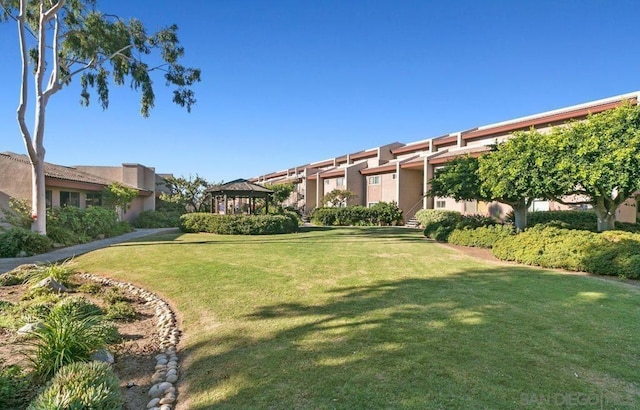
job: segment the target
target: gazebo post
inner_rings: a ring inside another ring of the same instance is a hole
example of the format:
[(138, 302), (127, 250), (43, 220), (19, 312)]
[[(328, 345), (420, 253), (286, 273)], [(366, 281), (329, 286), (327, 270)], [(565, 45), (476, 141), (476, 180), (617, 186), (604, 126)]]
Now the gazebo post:
[(224, 214), (226, 215), (228, 212), (228, 198), (226, 192), (224, 195)]

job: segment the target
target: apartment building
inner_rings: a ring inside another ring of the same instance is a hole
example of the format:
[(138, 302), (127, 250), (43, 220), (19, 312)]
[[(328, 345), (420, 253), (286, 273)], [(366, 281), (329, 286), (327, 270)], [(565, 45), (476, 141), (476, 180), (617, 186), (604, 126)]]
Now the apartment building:
[[(255, 177), (249, 180), (263, 184), (294, 182), (295, 190), (286, 203), (308, 214), (313, 208), (321, 207), (323, 196), (334, 189), (347, 189), (358, 195), (348, 204), (370, 206), (378, 202), (396, 202), (405, 214), (405, 221), (411, 219), (419, 209), (441, 209), (454, 210), (467, 214), (485, 214), (503, 218), (511, 209), (506, 204), (472, 201), (456, 201), (452, 199), (426, 196), (435, 171), (453, 158), (463, 155), (479, 156), (488, 151), (490, 145), (510, 138), (514, 132), (534, 128), (542, 133), (569, 121), (585, 119), (590, 113), (594, 114), (611, 109), (626, 101), (637, 104), (640, 97), (640, 91), (626, 94), (474, 128), (405, 144), (396, 142), (387, 145), (308, 164)], [(637, 196), (628, 200), (618, 209), (617, 220), (625, 222), (635, 222), (640, 216)], [(571, 207), (548, 201), (536, 201), (532, 207), (536, 210), (563, 210)]]
[[(122, 210), (123, 220), (132, 221), (142, 210), (155, 210), (156, 190), (157, 182), (159, 178), (154, 169), (140, 164), (126, 163), (119, 166), (76, 166), (72, 167), (45, 163), (45, 186), (47, 207), (55, 207), (72, 206), (83, 208), (95, 205), (102, 205), (102, 191), (114, 181), (137, 190), (138, 195), (126, 210)], [(0, 209), (8, 207), (9, 198), (16, 198), (26, 200), (31, 200), (31, 180), (32, 176), (30, 162), (27, 156), (10, 152), (2, 152), (0, 156)]]

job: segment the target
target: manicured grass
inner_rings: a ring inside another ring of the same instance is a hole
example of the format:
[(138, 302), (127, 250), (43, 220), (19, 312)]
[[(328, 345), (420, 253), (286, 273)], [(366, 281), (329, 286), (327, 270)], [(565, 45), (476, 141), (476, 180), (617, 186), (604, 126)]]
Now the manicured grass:
[(183, 318), (183, 376), (180, 400), (182, 409), (241, 408), (351, 409), (356, 408), (477, 409), (550, 408), (546, 400), (568, 407), (581, 397), (619, 403), (619, 408), (640, 408), (640, 291), (630, 286), (597, 279), (469, 259), (441, 245), (424, 240), (419, 231), (395, 228), (341, 228), (313, 230), (296, 234), (257, 237), (198, 234), (165, 236), (108, 248), (75, 259), (81, 269), (137, 283), (170, 299)]

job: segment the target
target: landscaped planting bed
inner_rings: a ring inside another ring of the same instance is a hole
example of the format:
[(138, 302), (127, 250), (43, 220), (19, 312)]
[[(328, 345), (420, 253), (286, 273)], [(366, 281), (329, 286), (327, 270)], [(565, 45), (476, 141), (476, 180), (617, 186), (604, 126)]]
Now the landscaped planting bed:
[[(82, 400), (84, 408), (111, 409), (118, 400), (122, 400), (125, 409), (144, 409), (154, 399), (159, 410), (162, 399), (165, 404), (163, 410), (173, 408), (177, 395), (175, 384), (178, 378), (177, 353), (176, 347), (180, 334), (172, 312), (166, 303), (151, 293), (132, 285), (88, 274), (70, 275), (68, 268), (60, 264), (49, 267), (46, 272), (67, 285), (69, 290), (61, 293), (46, 291), (32, 285), (41, 278), (35, 275), (26, 284), (20, 284), (35, 266), (22, 266), (8, 275), (0, 276), (1, 282), (8, 286), (0, 286), (0, 309), (2, 313), (0, 323), (0, 364), (3, 370), (0, 374), (0, 402), (7, 408), (23, 409), (33, 400), (33, 409), (50, 409), (53, 403), (62, 400), (69, 407), (76, 400)], [(111, 331), (107, 349), (115, 356), (115, 362), (105, 369), (74, 367), (68, 364), (60, 369), (44, 367), (48, 363), (46, 357), (67, 357), (64, 363), (89, 359), (80, 351), (97, 333), (92, 325), (95, 321), (106, 324), (118, 332)], [(117, 390), (112, 395), (107, 388), (112, 382), (103, 372), (111, 373), (115, 373)], [(43, 336), (23, 333), (26, 322), (36, 324), (34, 330)], [(162, 395), (149, 395), (150, 391), (164, 382)], [(36, 399), (38, 388), (48, 385), (48, 379), (52, 385)], [(68, 315), (76, 317), (73, 311), (79, 310), (78, 321), (69, 320)], [(38, 347), (38, 356), (23, 353), (34, 351), (34, 342)], [(53, 311), (60, 311), (63, 316), (51, 319)], [(93, 384), (86, 385), (86, 378), (91, 379)], [(107, 407), (95, 407), (95, 402)], [(66, 369), (68, 373), (63, 376), (61, 372)]]

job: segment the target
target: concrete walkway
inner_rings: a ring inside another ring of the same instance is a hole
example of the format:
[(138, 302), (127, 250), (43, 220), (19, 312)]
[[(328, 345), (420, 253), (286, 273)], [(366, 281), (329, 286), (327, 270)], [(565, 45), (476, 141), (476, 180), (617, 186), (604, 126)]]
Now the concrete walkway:
[(178, 228), (160, 228), (158, 229), (137, 229), (134, 231), (120, 236), (102, 239), (83, 244), (62, 248), (50, 252), (29, 257), (17, 258), (0, 258), (0, 275), (7, 272), (22, 264), (41, 263), (50, 263), (65, 260), (98, 249), (112, 245), (155, 234), (170, 233), (178, 232)]

